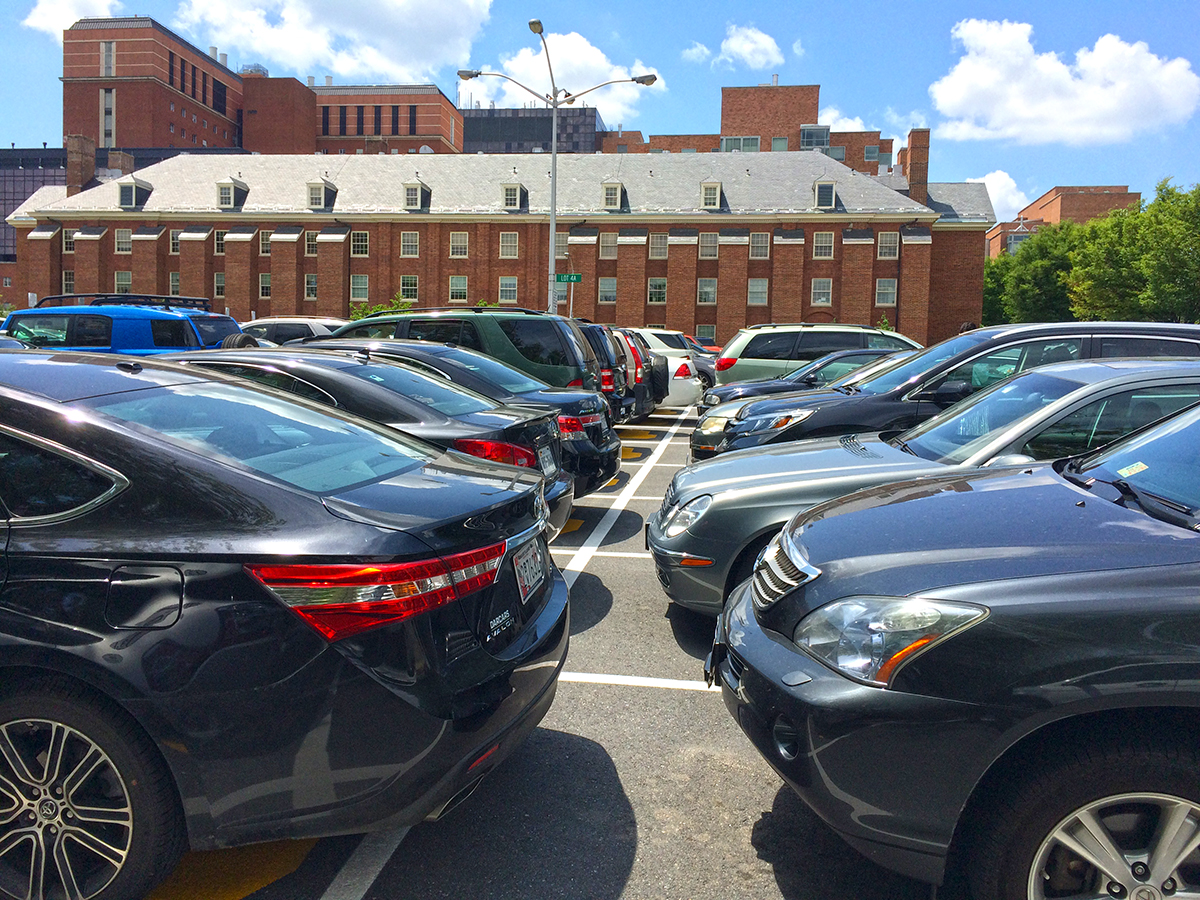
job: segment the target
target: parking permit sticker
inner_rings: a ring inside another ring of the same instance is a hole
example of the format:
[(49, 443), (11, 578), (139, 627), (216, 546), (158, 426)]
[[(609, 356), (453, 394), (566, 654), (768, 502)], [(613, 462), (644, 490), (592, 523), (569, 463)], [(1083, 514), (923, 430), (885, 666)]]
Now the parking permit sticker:
[(1148, 469), (1147, 465), (1141, 462), (1138, 462), (1117, 471), (1117, 474), (1123, 478), (1127, 478), (1135, 474), (1139, 473)]

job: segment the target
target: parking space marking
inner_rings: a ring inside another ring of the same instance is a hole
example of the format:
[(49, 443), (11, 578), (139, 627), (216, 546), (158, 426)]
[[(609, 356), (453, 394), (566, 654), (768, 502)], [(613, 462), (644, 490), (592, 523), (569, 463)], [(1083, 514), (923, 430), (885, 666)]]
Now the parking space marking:
[(363, 900), (409, 830), (405, 827), (393, 830), (366, 834), (358, 846), (322, 895), (320, 900)]
[(310, 839), (272, 842), (217, 850), (191, 852), (185, 855), (171, 875), (150, 894), (147, 900), (189, 900), (200, 896), (208, 900), (239, 900), (297, 870), (317, 841)]
[(629, 463), (629, 467), (638, 466), (638, 471), (634, 473), (625, 487), (605, 513), (603, 518), (584, 543), (562, 570), (568, 585), (572, 585), (594, 554), (652, 468), (656, 466), (669, 445), (669, 440), (679, 431), (689, 414), (689, 410), (683, 410), (667, 432), (665, 441), (651, 453), (650, 457), (643, 463)]
[[(644, 559), (652, 559), (652, 554), (645, 551), (603, 551), (597, 550), (592, 553), (593, 557)], [(576, 548), (551, 548), (552, 553), (570, 553), (574, 552)]]
[(720, 693), (721, 688), (717, 685), (709, 686), (704, 681), (697, 681), (631, 676), (585, 673), (561, 672), (559, 682), (566, 682), (652, 688), (696, 691), (708, 693)]

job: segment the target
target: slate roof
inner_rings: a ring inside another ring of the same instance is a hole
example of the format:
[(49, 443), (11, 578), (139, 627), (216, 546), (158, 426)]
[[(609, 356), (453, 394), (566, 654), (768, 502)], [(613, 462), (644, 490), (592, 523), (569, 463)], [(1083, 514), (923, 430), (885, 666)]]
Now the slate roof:
[(985, 184), (981, 182), (970, 183), (929, 183), (927, 187), (929, 196), (926, 205), (940, 215), (942, 222), (985, 223), (990, 225), (996, 222), (996, 216)]

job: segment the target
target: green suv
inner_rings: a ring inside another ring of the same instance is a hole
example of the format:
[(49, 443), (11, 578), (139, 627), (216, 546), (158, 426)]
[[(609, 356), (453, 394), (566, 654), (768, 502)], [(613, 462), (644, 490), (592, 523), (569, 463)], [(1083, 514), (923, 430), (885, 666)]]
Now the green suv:
[(489, 355), (554, 386), (580, 388), (599, 391), (601, 387), (600, 366), (590, 345), (574, 321), (564, 317), (521, 308), (454, 307), (379, 314), (349, 323), (331, 334), (308, 340), (319, 341), (321, 337), (375, 339), (406, 338), (454, 344)]
[(892, 350), (920, 349), (921, 345), (899, 333), (866, 326), (827, 324), (764, 324), (741, 329), (724, 347), (715, 363), (715, 377), (718, 385), (747, 380), (780, 377), (830, 352), (860, 348)]

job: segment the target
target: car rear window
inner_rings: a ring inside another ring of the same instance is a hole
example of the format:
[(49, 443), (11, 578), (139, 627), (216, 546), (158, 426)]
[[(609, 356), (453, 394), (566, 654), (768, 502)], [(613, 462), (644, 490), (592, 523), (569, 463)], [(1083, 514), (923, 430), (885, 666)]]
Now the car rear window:
[(499, 320), (499, 327), (521, 355), (532, 362), (552, 366), (574, 366), (559, 329), (553, 321), (534, 317), (526, 319), (511, 318)]
[(194, 324), (205, 346), (218, 343), (231, 334), (239, 333), (240, 329), (236, 321), (230, 317), (217, 315), (198, 315), (189, 317)]
[(368, 363), (344, 369), (346, 373), (381, 386), (432, 408), (446, 416), (452, 417), (496, 409), (498, 404), (489, 398), (448, 381), (430, 376), (403, 365)]
[(0, 499), (12, 515), (21, 518), (39, 517), (64, 513), (85, 506), (114, 488), (114, 482), (111, 478), (70, 459), (7, 434), (0, 432)]
[(425, 464), (436, 456), (432, 447), (372, 428), (363, 420), (350, 421), (249, 387), (213, 382), (146, 389), (85, 399), (77, 402), (146, 433), (202, 454), (233, 461), (277, 480), (314, 493), (325, 494), (392, 477)]
[(665, 346), (674, 349), (691, 349), (682, 334), (667, 332), (653, 331), (651, 334)]
[(746, 359), (785, 360), (791, 359), (797, 336), (795, 332), (778, 332), (754, 335), (739, 356)]
[(1200, 355), (1200, 346), (1193, 342), (1156, 337), (1111, 337), (1101, 336), (1099, 357), (1144, 357), (1177, 356), (1195, 357)]
[(305, 323), (288, 323), (277, 323), (274, 328), (274, 340), (277, 344), (292, 340), (305, 338), (313, 335), (313, 330), (311, 326)]
[(178, 319), (154, 319), (150, 321), (152, 339), (155, 347), (197, 347), (199, 343), (193, 330), (185, 321)]
[(67, 346), (67, 337), (70, 316), (66, 315), (47, 315), (27, 314), (29, 315), (14, 316), (10, 321), (8, 332), (10, 336), (26, 341), (38, 347), (48, 347)]

